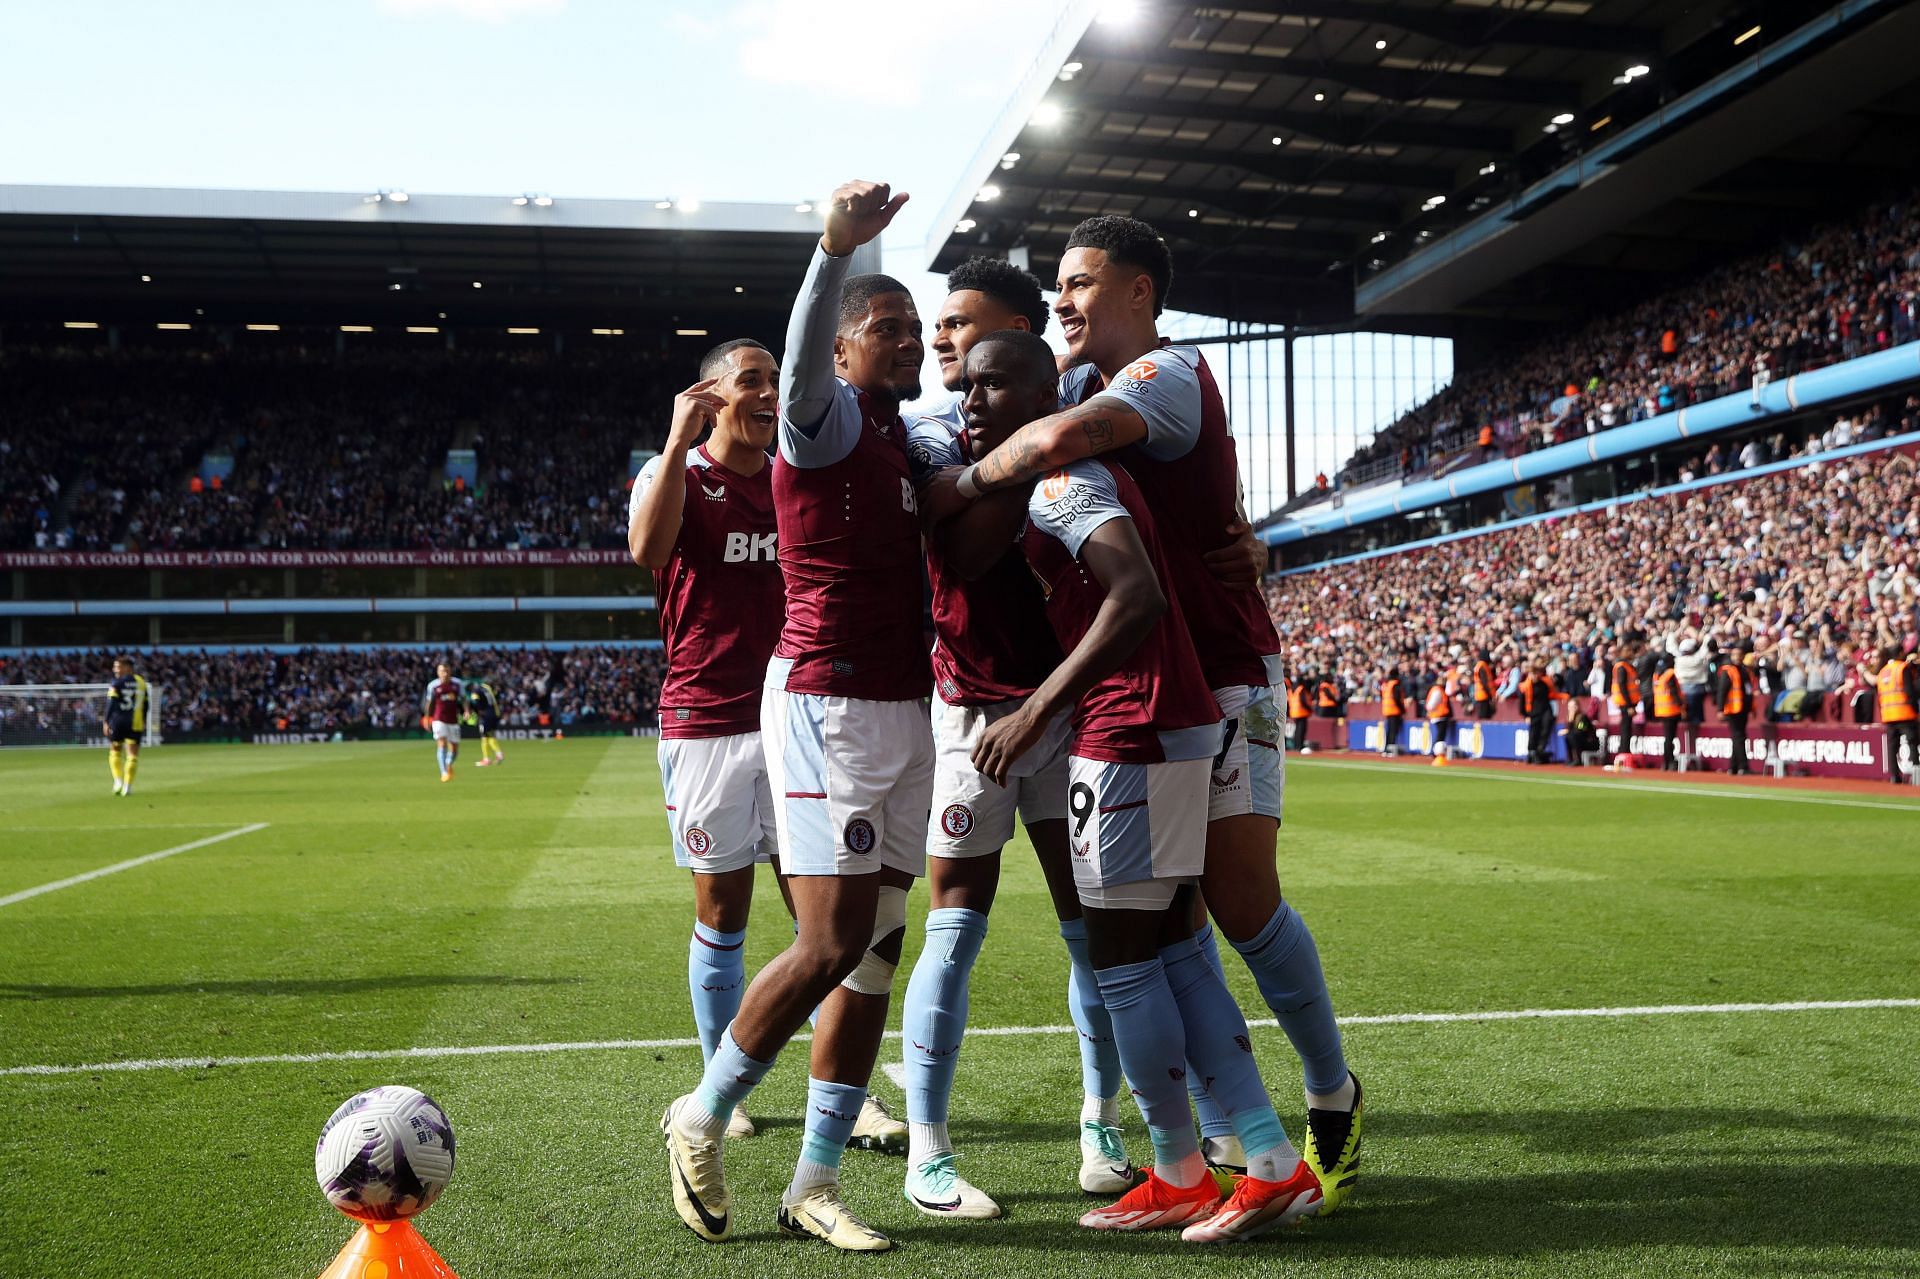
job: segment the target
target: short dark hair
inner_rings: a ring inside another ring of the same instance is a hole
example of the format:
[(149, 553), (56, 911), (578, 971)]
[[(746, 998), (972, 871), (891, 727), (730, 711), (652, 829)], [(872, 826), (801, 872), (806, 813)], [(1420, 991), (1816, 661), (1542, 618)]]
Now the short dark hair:
[(1041, 283), (1036, 276), (1004, 259), (976, 255), (966, 260), (947, 275), (946, 285), (949, 292), (976, 291), (986, 295), (1027, 319), (1034, 334), (1044, 333), (1050, 312), (1043, 297)]
[(1016, 358), (1016, 372), (1036, 386), (1057, 386), (1055, 355), (1050, 345), (1035, 333), (1016, 329), (1007, 329), (994, 332), (977, 341), (969, 353), (989, 345), (997, 345), (1011, 348)]
[(699, 367), (699, 379), (705, 380), (722, 376), (727, 358), (733, 351), (748, 348), (766, 351), (763, 344), (751, 338), (738, 338), (724, 341), (713, 347), (702, 357)]
[(1085, 220), (1076, 227), (1067, 240), (1066, 249), (1086, 248), (1103, 250), (1112, 262), (1144, 271), (1150, 276), (1154, 290), (1154, 315), (1158, 317), (1166, 304), (1172, 281), (1173, 270), (1170, 250), (1161, 235), (1149, 224), (1137, 219), (1119, 215), (1099, 215)]
[(843, 284), (841, 293), (838, 330), (843, 333), (857, 324), (868, 312), (872, 300), (876, 297), (892, 293), (911, 295), (911, 290), (895, 278), (880, 272), (849, 277)]

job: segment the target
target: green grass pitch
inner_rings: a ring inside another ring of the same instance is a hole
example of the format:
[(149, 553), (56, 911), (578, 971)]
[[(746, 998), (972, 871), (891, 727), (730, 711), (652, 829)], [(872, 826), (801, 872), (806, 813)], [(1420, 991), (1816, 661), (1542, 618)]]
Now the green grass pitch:
[[(727, 1149), (739, 1236), (721, 1249), (699, 1243), (673, 1216), (655, 1123), (664, 1104), (696, 1080), (698, 1050), (678, 1046), (29, 1074), (19, 1066), (689, 1037), (685, 980), (690, 891), (669, 857), (651, 743), (588, 739), (510, 745), (508, 766), (438, 783), (428, 743), (149, 751), (133, 798), (114, 799), (101, 751), (0, 754), (0, 898), (256, 822), (267, 828), (0, 907), (0, 1277), (316, 1276), (351, 1233), (313, 1185), (311, 1153), (320, 1124), (341, 1099), (378, 1082), (418, 1085), (447, 1108), (459, 1136), (459, 1171), (421, 1231), (465, 1278), (660, 1274), (1152, 1275), (1284, 1266), (1312, 1276), (1897, 1274), (1920, 1272), (1920, 1007), (1414, 1023), (1364, 1021), (1393, 1014), (1883, 999), (1920, 996), (1920, 805), (1899, 794), (1728, 798), (1312, 760), (1292, 765), (1282, 880), (1314, 928), (1370, 1105), (1365, 1173), (1350, 1210), (1236, 1252), (1198, 1256), (1170, 1236), (1097, 1237), (1076, 1228), (1077, 1055), (1070, 1036), (1042, 1033), (970, 1039), (961, 1061), (953, 1124), (966, 1173), (1010, 1208), (1002, 1222), (938, 1222), (917, 1215), (900, 1196), (902, 1162), (850, 1152), (843, 1174), (850, 1203), (903, 1244), (891, 1257), (853, 1258), (775, 1236), (772, 1212), (796, 1151), (805, 1062), (792, 1048), (751, 1103), (764, 1134)], [(972, 991), (976, 1027), (1064, 1024), (1065, 963), (1037, 871), (1013, 855)], [(1255, 1037), (1291, 1134), (1303, 1124), (1297, 1064), (1276, 1030)], [(769, 882), (749, 942), (756, 967), (789, 937)], [(1266, 1015), (1243, 966), (1229, 953), (1227, 968), (1251, 1016)], [(1131, 1150), (1148, 1153), (1137, 1114), (1127, 1115)], [(918, 893), (901, 978), (918, 949)]]

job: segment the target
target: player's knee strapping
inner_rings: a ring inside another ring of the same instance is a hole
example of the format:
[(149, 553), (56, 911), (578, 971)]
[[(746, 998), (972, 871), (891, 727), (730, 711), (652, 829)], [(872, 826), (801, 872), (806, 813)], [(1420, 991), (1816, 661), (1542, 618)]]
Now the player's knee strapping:
[(889, 995), (898, 961), (883, 958), (876, 949), (884, 940), (905, 927), (907, 891), (903, 888), (883, 884), (879, 889), (874, 928), (867, 950), (854, 970), (843, 980), (842, 985), (855, 993), (869, 995)]

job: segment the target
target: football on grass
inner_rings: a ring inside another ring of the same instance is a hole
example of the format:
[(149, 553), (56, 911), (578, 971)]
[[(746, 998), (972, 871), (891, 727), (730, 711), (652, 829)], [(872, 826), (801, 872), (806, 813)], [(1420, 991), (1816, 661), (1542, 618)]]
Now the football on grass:
[(362, 1092), (343, 1103), (324, 1124), (316, 1149), (315, 1169), (318, 1182), (328, 1201), (345, 1214), (364, 1221), (387, 1221), (414, 1216), (435, 1201), (452, 1177), (456, 1147), (450, 1123), (442, 1109), (424, 1093), (406, 1086), (388, 1085)]

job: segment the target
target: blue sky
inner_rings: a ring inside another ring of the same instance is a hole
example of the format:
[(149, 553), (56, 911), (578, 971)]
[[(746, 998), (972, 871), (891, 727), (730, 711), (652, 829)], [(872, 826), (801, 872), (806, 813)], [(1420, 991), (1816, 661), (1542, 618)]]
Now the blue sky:
[[(821, 197), (847, 176), (888, 180), (914, 196), (889, 235), (886, 268), (909, 282), (929, 317), (945, 289), (922, 269), (925, 235), (993, 120), (1035, 60), (1068, 0), (708, 0), (700, 4), (636, 0), (12, 0), (0, 25), (0, 180), (8, 183), (363, 191), (384, 188), (451, 194), (547, 192), (554, 196), (794, 202)], [(1337, 413), (1302, 432), (1324, 442), (1318, 461), (1302, 458), (1303, 476), (1336, 463), (1366, 424)]]

